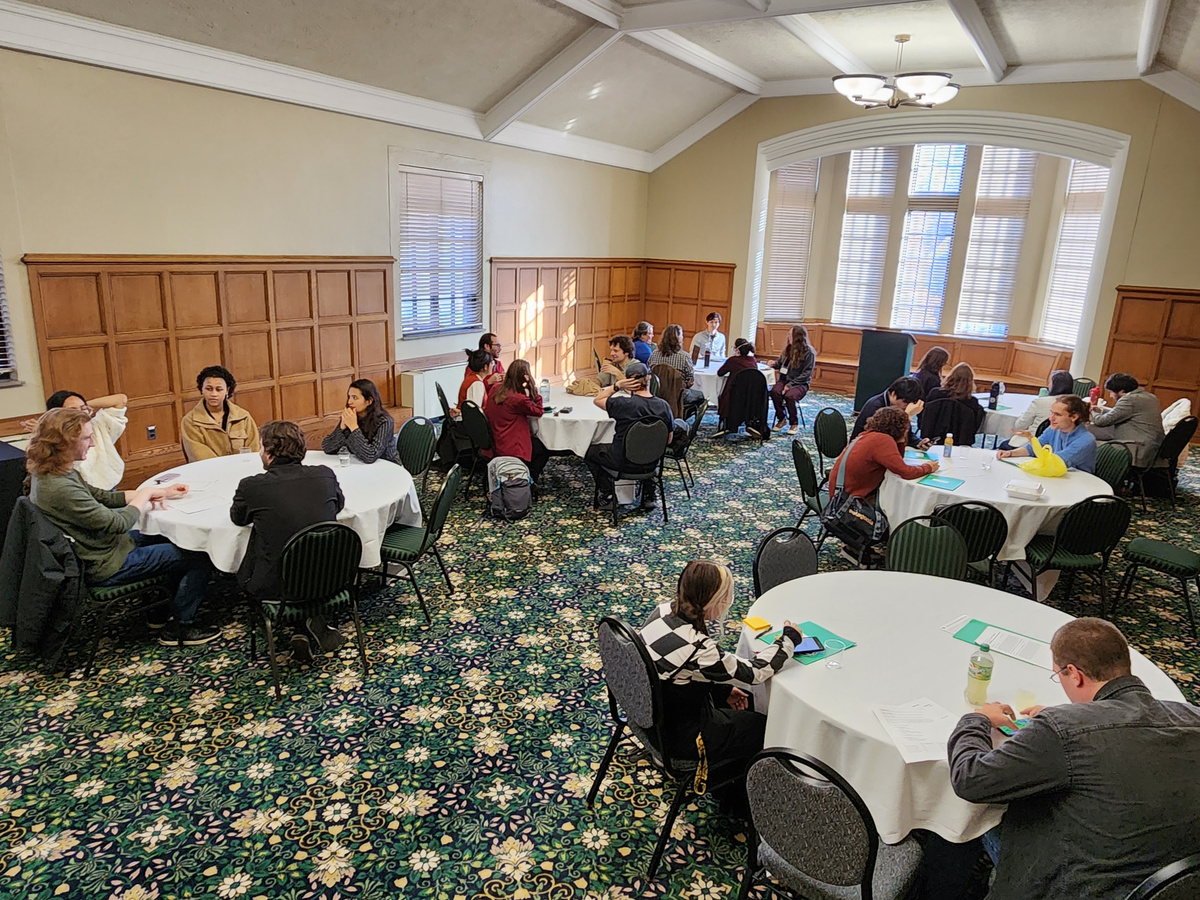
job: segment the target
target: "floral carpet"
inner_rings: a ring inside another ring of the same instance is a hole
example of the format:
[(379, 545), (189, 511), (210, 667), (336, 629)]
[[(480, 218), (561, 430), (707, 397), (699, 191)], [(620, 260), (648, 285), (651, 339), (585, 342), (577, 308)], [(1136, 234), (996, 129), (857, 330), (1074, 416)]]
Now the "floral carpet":
[[(665, 527), (660, 512), (626, 514), (618, 528), (590, 510), (591, 480), (578, 459), (554, 459), (544, 474), (540, 501), (527, 519), (507, 525), (480, 518), (480, 497), (456, 503), (441, 546), (456, 587), (451, 594), (433, 562), (417, 567), (435, 619), (426, 627), (405, 581), (370, 594), (362, 604), (372, 671), (364, 678), (352, 642), (310, 666), (284, 665), (285, 699), (275, 703), (266, 660), (248, 661), (242, 611), (219, 589), (208, 604), (210, 617), (224, 625), (224, 641), (182, 653), (153, 643), (138, 620), (117, 624), (100, 650), (98, 675), (45, 674), (27, 660), (4, 656), (0, 666), (0, 897), (165, 900), (169, 898), (529, 898), (603, 900), (632, 897), (735, 898), (745, 855), (744, 825), (722, 816), (708, 797), (690, 803), (677, 821), (656, 883), (645, 885), (643, 875), (667, 804), (660, 776), (629, 748), (619, 753), (593, 813), (583, 803), (611, 730), (593, 623), (608, 612), (638, 623), (671, 591), (683, 563), (697, 555), (726, 562), (735, 570), (738, 597), (748, 598), (753, 550), (768, 529), (795, 522), (799, 505), (788, 440), (730, 442), (701, 439), (690, 454), (697, 485), (689, 502), (674, 475), (668, 483), (671, 519)], [(1150, 575), (1116, 620), (1134, 644), (1172, 676), (1192, 701), (1200, 698), (1200, 660), (1175, 586)], [(1195, 453), (1181, 477), (1182, 501), (1151, 500), (1148, 515), (1135, 505), (1131, 532), (1196, 545), (1200, 522), (1200, 460)], [(810, 419), (826, 403), (848, 412), (848, 398), (814, 393), (804, 404)], [(1093, 613), (1098, 604), (1085, 583), (1081, 594), (1061, 607), (1073, 614)], [(822, 569), (845, 568), (830, 541), (822, 553)]]

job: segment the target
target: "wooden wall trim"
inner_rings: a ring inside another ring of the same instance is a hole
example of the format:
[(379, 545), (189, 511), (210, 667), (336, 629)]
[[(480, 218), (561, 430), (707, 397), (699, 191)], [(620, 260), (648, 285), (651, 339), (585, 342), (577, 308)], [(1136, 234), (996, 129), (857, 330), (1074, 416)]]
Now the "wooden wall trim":
[(118, 265), (132, 263), (161, 266), (186, 265), (213, 265), (216, 260), (225, 265), (254, 264), (258, 265), (301, 264), (326, 265), (334, 261), (340, 264), (369, 264), (389, 265), (395, 262), (394, 256), (339, 256), (289, 255), (225, 255), (219, 256), (188, 254), (151, 255), (131, 254), (98, 254), (90, 255), (27, 253), (20, 260), (27, 265)]

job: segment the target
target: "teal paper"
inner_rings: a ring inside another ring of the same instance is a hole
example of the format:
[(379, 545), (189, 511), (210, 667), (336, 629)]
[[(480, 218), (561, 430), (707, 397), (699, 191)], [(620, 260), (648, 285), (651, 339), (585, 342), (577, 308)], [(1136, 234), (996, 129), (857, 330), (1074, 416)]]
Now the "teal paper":
[(905, 460), (913, 460), (921, 462), (935, 461), (937, 457), (926, 452), (910, 449), (906, 449), (904, 455)]
[[(847, 649), (856, 646), (855, 642), (843, 638), (812, 622), (808, 621), (796, 625), (803, 634), (817, 637), (825, 647), (829, 639), (843, 642)], [(817, 653), (793, 657), (803, 665), (809, 665), (818, 660), (826, 658), (830, 653), (828, 649)], [(782, 633), (782, 629), (780, 629), (759, 637), (758, 640), (766, 644), (773, 644)]]
[(919, 483), (947, 491), (954, 491), (965, 483), (963, 479), (952, 478), (935, 474), (930, 474), (919, 480)]

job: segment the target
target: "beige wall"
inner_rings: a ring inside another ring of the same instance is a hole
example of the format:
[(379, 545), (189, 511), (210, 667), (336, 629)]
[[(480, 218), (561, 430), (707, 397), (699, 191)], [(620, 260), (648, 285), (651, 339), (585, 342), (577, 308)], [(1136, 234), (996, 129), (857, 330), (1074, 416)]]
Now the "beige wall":
[[(1115, 302), (1115, 286), (1126, 283), (1176, 287), (1200, 286), (1200, 218), (1200, 169), (1194, 165), (1194, 148), (1200, 144), (1200, 114), (1142, 82), (1119, 82), (972, 88), (964, 89), (954, 104), (956, 108), (1010, 111), (1075, 120), (1129, 134), (1131, 139), (1108, 256), (1101, 283), (1100, 302), (1084, 371), (1093, 378), (1099, 376)], [(809, 127), (862, 115), (887, 116), (887, 111), (859, 112), (838, 95), (762, 100), (650, 175), (646, 247), (647, 256), (703, 258), (737, 263), (732, 321), (740, 324), (744, 310), (757, 146), (760, 142)], [(1032, 317), (1036, 313), (1033, 298), (1024, 298), (1017, 307)], [(821, 284), (827, 280), (826, 266), (818, 273)]]
[[(0, 419), (39, 410), (47, 392), (41, 381), (22, 255), (28, 253), (332, 254), (390, 255), (388, 152), (393, 147), (471, 158), (485, 163), (484, 254), (489, 256), (643, 256), (648, 175), (155, 79), (0, 50), (0, 243), (23, 387), (0, 390)], [(438, 354), (476, 343), (474, 334), (397, 343), (399, 359)]]

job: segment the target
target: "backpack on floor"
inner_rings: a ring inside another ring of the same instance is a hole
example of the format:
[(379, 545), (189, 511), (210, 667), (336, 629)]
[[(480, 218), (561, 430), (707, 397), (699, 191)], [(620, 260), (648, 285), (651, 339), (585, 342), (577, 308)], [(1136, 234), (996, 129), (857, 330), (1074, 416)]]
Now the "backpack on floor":
[(507, 521), (514, 521), (525, 517), (529, 512), (532, 505), (531, 479), (526, 464), (518, 458), (506, 456), (494, 458), (489, 462), (487, 472), (489, 509), (492, 516)]

